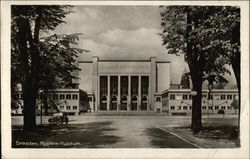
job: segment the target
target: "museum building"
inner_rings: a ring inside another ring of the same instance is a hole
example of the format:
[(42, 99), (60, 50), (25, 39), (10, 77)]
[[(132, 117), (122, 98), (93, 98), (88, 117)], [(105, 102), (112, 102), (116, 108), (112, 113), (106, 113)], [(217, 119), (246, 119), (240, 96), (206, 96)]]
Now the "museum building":
[(156, 57), (151, 57), (147, 60), (103, 60), (98, 57), (92, 57), (92, 61), (79, 61), (78, 66), (81, 70), (79, 73), (79, 88), (89, 93), (92, 93), (93, 99), (93, 103), (89, 105), (92, 112), (99, 111), (110, 111), (114, 110), (133, 111), (156, 111), (154, 104), (155, 96), (158, 92), (162, 92), (165, 90), (169, 89), (170, 83), (170, 61), (160, 61), (156, 60)]

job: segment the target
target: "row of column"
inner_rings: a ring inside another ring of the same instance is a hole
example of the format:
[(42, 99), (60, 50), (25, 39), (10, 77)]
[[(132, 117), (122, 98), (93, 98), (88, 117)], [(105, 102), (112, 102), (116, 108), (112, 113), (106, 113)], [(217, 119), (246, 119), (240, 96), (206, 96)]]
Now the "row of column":
[[(141, 97), (142, 99), (141, 92), (141, 76), (138, 76), (138, 91), (137, 106), (137, 110), (140, 110), (141, 104)], [(127, 106), (127, 110), (130, 110), (131, 106), (131, 76), (127, 76), (128, 78), (128, 91)], [(121, 105), (121, 76), (117, 76), (118, 78), (118, 85), (117, 102), (117, 110), (119, 110), (119, 106)], [(107, 87), (107, 110), (110, 110), (110, 103), (111, 105), (110, 96), (110, 75), (108, 75), (107, 78), (107, 84), (108, 82)], [(100, 81), (100, 77), (99, 76), (99, 81)], [(100, 82), (99, 83), (99, 88), (100, 86)], [(148, 111), (148, 107), (147, 105), (147, 109)], [(98, 95), (100, 95), (99, 93)]]

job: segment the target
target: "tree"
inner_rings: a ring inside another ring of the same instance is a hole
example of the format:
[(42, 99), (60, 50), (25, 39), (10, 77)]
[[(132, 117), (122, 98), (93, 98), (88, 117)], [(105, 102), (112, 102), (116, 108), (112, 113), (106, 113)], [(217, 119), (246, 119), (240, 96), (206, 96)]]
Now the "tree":
[(233, 107), (235, 111), (235, 115), (236, 114), (236, 110), (239, 109), (239, 100), (236, 99), (235, 98), (231, 104), (231, 107)]
[[(19, 74), (18, 79), (22, 86), (22, 90), (24, 105), (24, 130), (30, 131), (34, 130), (36, 126), (35, 113), (35, 108), (37, 96), (39, 88), (40, 74), (40, 68), (43, 64), (41, 62), (41, 47), (40, 36), (41, 32), (45, 32), (49, 30), (54, 30), (59, 24), (64, 23), (63, 18), (68, 14), (72, 12), (66, 10), (71, 6), (59, 6), (55, 5), (47, 6), (31, 6), (12, 6), (11, 11), (11, 16), (12, 21), (11, 30), (12, 57), (17, 57), (14, 64), (12, 62), (13, 72)], [(16, 83), (17, 78), (13, 78), (13, 84)], [(15, 71), (20, 70), (17, 72)]]
[[(41, 38), (40, 50), (41, 54), (41, 59), (40, 76), (39, 87), (41, 91), (42, 89), (41, 95), (43, 103), (45, 109), (45, 113), (47, 116), (48, 104), (48, 90), (58, 88), (77, 88), (77, 84), (71, 80), (79, 77), (71, 75), (73, 71), (77, 71), (81, 70), (75, 65), (78, 54), (88, 50), (78, 49), (80, 48), (75, 47), (79, 38), (80, 34), (60, 35), (55, 34), (45, 38)], [(51, 101), (49, 102), (53, 105), (55, 105), (55, 102)]]
[(226, 79), (222, 77), (225, 73), (229, 73), (228, 69), (225, 66), (227, 60), (226, 60), (225, 56), (222, 56), (221, 49), (222, 45), (220, 42), (222, 34), (224, 36), (224, 31), (221, 32), (220, 27), (221, 26), (217, 26), (213, 19), (216, 19), (216, 14), (224, 7), (196, 6), (168, 6), (162, 8), (161, 12), (163, 32), (159, 34), (162, 37), (163, 43), (168, 51), (169, 54), (179, 55), (184, 54), (185, 61), (186, 61), (189, 67), (191, 80), (192, 80), (193, 87), (192, 89), (197, 92), (197, 95), (193, 97), (192, 104), (192, 121), (191, 127), (194, 134), (198, 133), (202, 129), (201, 116), (201, 108), (202, 86), (203, 81), (206, 80), (211, 79), (211, 76), (214, 76), (213, 79), (219, 81), (226, 81)]

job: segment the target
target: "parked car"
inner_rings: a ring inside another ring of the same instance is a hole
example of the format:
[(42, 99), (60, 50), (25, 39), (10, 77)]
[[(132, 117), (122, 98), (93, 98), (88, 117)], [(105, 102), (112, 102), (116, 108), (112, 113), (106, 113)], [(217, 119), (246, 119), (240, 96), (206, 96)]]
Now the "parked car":
[(48, 120), (49, 124), (64, 124), (62, 123), (68, 124), (69, 120), (65, 112), (60, 112), (58, 113), (54, 113)]

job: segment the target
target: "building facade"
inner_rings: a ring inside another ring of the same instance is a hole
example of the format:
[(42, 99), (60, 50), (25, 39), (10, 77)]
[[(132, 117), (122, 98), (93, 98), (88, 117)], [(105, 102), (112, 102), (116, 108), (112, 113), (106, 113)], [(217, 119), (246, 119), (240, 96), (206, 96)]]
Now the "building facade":
[(126, 111), (154, 111), (154, 99), (155, 93), (161, 92), (169, 88), (170, 82), (170, 61), (157, 61), (156, 57), (152, 57), (148, 60), (101, 60), (97, 57), (93, 57), (92, 61), (79, 61), (78, 65), (81, 69), (81, 73), (79, 73), (80, 78), (80, 82), (79, 88), (88, 92), (93, 93), (93, 97), (94, 103), (91, 107), (91, 111), (113, 111), (117, 110)]
[[(237, 114), (238, 109), (237, 107), (232, 105), (232, 104), (234, 100), (239, 101), (238, 92), (236, 89), (214, 89), (210, 92), (207, 90), (203, 90), (202, 95), (202, 106), (201, 104), (202, 113), (207, 114), (218, 114), (220, 110), (221, 111), (222, 111), (226, 114)], [(192, 99), (191, 90), (189, 89), (171, 89), (164, 91), (162, 94), (162, 111), (165, 112), (169, 113), (171, 115), (184, 115), (191, 114), (192, 110)]]

